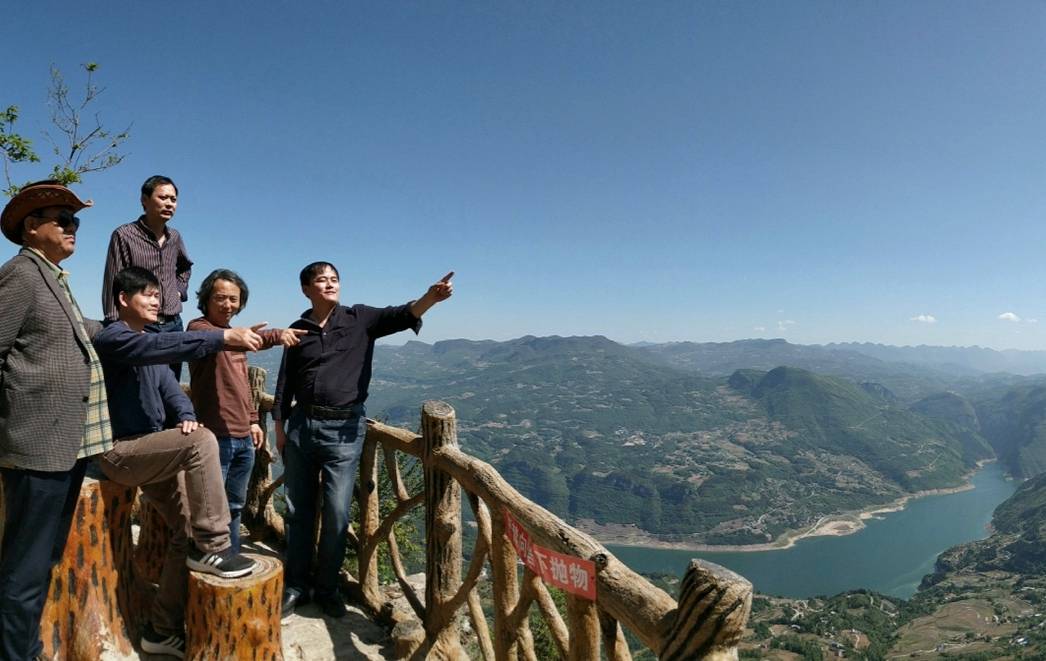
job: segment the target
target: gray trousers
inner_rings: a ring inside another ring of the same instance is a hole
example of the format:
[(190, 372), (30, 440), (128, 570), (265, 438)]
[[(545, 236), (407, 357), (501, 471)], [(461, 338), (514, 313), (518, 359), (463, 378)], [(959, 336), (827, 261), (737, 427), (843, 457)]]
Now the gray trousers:
[(98, 466), (109, 479), (127, 486), (139, 486), (148, 501), (154, 505), (169, 528), (171, 536), (160, 577), (159, 590), (152, 609), (151, 620), (155, 631), (166, 634), (182, 634), (187, 593), (188, 570), (186, 564), (190, 536), (198, 549), (204, 552), (221, 552), (230, 546), (229, 529), (230, 518), (221, 471), (217, 441), (212, 432), (201, 427), (191, 434), (183, 434), (179, 428), (118, 440), (113, 449), (97, 458)]

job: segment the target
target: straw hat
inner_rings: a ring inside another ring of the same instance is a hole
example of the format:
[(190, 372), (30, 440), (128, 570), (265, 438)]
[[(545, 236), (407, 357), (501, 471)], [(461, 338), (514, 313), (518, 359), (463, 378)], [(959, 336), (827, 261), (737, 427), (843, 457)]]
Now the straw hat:
[(21, 226), (25, 218), (40, 209), (53, 206), (71, 207), (75, 212), (93, 205), (92, 200), (82, 201), (67, 187), (54, 180), (46, 180), (27, 184), (8, 202), (0, 216), (0, 229), (8, 239), (18, 245), (22, 245)]

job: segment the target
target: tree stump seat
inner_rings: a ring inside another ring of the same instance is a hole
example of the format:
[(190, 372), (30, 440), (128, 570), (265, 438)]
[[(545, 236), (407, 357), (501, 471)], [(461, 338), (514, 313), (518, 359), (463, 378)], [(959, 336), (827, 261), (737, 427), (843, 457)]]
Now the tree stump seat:
[(68, 539), (62, 558), (53, 570), (48, 594), (41, 620), (41, 634), (45, 657), (61, 661), (94, 661), (100, 658), (112, 659), (137, 658), (130, 639), (136, 638), (138, 623), (135, 619), (137, 594), (133, 568), (130, 516), (136, 490), (110, 481), (86, 478), (81, 488)]
[[(143, 502), (138, 515), (142, 527), (137, 546), (133, 541), (131, 525), (137, 490), (108, 480), (84, 478), (63, 557), (54, 567), (41, 622), (44, 657), (55, 661), (84, 661), (138, 659), (135, 643), (146, 620), (169, 536), (158, 511)], [(259, 565), (252, 574), (238, 579), (224, 579), (190, 571), (189, 598), (186, 615), (189, 659), (281, 659), (280, 604), (283, 586), (282, 565), (277, 558), (253, 556)]]
[(258, 563), (255, 569), (250, 575), (233, 579), (227, 579), (200, 572), (190, 572), (186, 613), (186, 659), (203, 661), (250, 660), (278, 661), (283, 659), (281, 629), (281, 604), (283, 588), (283, 566), (276, 557), (247, 554)]

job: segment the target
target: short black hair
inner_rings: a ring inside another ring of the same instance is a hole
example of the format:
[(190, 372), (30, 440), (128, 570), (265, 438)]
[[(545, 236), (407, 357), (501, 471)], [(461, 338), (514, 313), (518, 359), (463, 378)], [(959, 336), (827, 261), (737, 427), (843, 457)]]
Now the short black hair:
[(215, 285), (218, 280), (225, 280), (232, 283), (240, 289), (240, 302), (237, 313), (241, 312), (246, 307), (249, 294), (248, 288), (244, 280), (235, 272), (227, 269), (216, 269), (209, 274), (202, 282), (199, 289), (196, 294), (197, 296), (198, 308), (205, 316), (207, 312), (207, 304), (213, 292)]
[(331, 269), (340, 280), (340, 275), (336, 267), (331, 263), (324, 261), (317, 261), (306, 266), (300, 273), (300, 283), (302, 287), (309, 285), (315, 277), (327, 269)]
[(178, 189), (176, 184), (168, 177), (161, 175), (153, 175), (145, 180), (141, 187), (141, 194), (145, 197), (150, 197), (156, 188), (163, 185), (171, 185), (175, 190), (176, 194), (178, 194)]
[(144, 290), (150, 286), (160, 288), (160, 283), (156, 276), (150, 271), (141, 267), (131, 266), (122, 270), (115, 275), (113, 281), (113, 299), (118, 310), (120, 306), (119, 297), (121, 293), (131, 296)]

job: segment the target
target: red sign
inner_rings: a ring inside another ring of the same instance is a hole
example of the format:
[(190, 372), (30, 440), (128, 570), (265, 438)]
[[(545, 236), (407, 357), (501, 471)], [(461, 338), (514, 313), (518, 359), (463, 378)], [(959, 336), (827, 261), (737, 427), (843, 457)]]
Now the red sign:
[(595, 564), (591, 561), (559, 553), (540, 546), (532, 542), (528, 533), (518, 521), (505, 509), (504, 514), (506, 533), (517, 553), (527, 567), (547, 584), (593, 601), (596, 599), (595, 575)]

